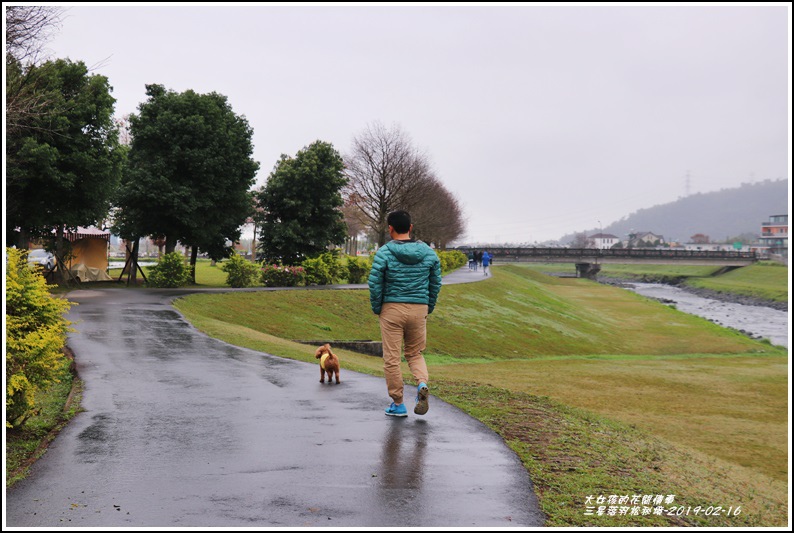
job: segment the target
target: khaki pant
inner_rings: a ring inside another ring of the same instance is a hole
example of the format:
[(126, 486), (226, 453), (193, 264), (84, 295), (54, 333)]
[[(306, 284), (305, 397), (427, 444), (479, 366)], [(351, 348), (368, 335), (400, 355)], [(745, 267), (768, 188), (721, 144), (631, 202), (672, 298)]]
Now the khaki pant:
[(421, 382), (428, 383), (428, 371), (422, 352), (426, 346), (426, 323), (428, 312), (428, 306), (421, 304), (393, 303), (384, 303), (380, 315), (380, 323), (383, 347), (384, 370), (389, 395), (396, 404), (403, 404), (403, 395), (404, 385), (400, 366), (402, 341), (405, 340), (405, 358), (417, 385)]

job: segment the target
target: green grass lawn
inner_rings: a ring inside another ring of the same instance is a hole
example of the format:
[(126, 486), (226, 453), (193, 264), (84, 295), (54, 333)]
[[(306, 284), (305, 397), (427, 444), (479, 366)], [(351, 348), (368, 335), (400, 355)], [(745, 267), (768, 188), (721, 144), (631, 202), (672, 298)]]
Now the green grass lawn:
[[(428, 319), (428, 355), (433, 393), (471, 413), (497, 431), (519, 455), (533, 477), (549, 525), (784, 525), (787, 517), (787, 352), (623, 290), (584, 280), (551, 278), (523, 265), (499, 265), (489, 280), (472, 284), (444, 286), (435, 313)], [(380, 339), (376, 317), (370, 312), (367, 291), (289, 291), (188, 296), (175, 304), (198, 328), (225, 341), (271, 353), (313, 362), (313, 348), (295, 343), (289, 339)], [(585, 496), (621, 493), (677, 494), (677, 504), (743, 506), (741, 516), (732, 517), (583, 517)], [(345, 368), (382, 376), (382, 361), (376, 358), (340, 350)]]
[[(221, 267), (223, 263), (219, 261), (214, 267), (211, 263), (210, 259), (198, 259), (196, 265), (196, 286), (200, 287), (215, 288), (229, 287), (226, 283), (227, 274), (222, 271)], [(121, 273), (121, 268), (108, 270), (109, 275), (114, 281), (118, 280)], [(146, 266), (142, 269), (148, 277), (150, 267)], [(138, 279), (139, 283), (143, 282), (139, 272)], [(124, 276), (121, 283), (126, 283), (126, 276)], [(102, 282), (104, 284), (109, 282)]]
[(579, 407), (645, 430), (673, 442), (780, 481), (787, 480), (787, 405), (779, 400), (787, 395), (787, 360), (781, 356), (735, 357), (721, 355), (713, 357), (691, 356), (640, 358), (607, 358), (601, 359), (567, 358), (563, 360), (515, 361), (483, 365), (471, 364), (446, 365), (433, 368), (433, 375), (454, 379), (462, 373), (476, 376), (479, 383), (552, 398), (571, 406)]

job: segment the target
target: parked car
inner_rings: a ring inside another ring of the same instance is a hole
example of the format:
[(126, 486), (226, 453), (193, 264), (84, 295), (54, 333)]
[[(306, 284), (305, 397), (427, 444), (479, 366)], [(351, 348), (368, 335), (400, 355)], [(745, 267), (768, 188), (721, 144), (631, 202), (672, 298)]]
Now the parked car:
[(29, 264), (42, 266), (46, 270), (52, 270), (56, 262), (54, 255), (43, 249), (34, 249), (29, 252), (27, 260)]

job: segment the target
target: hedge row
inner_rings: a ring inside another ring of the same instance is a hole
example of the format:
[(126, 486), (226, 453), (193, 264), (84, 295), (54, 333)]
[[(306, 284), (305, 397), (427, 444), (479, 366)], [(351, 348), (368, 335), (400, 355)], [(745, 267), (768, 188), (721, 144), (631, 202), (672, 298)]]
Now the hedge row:
[(275, 264), (265, 264), (258, 266), (245, 260), (238, 256), (233, 257), (223, 265), (222, 269), (227, 273), (227, 284), (236, 288), (263, 285), (269, 287), (286, 287), (337, 284), (345, 283), (358, 284), (365, 283), (371, 267), (371, 259), (346, 256), (344, 262), (336, 253), (328, 252), (317, 257), (304, 260), (300, 266), (290, 266)]
[[(275, 264), (269, 264), (258, 267), (237, 255), (224, 264), (223, 269), (228, 274), (226, 283), (232, 287), (250, 287), (259, 284), (269, 287), (286, 287), (336, 284), (340, 283), (361, 284), (366, 283), (372, 264), (372, 257), (366, 258), (347, 256), (343, 262), (336, 253), (328, 252), (317, 257), (304, 260), (300, 266), (287, 266)], [(467, 256), (459, 251), (436, 251), (440, 261), (443, 275), (466, 265), (468, 261)]]
[[(326, 252), (317, 257), (304, 260), (300, 266), (288, 266), (277, 264), (265, 264), (259, 265), (249, 262), (239, 255), (235, 255), (225, 261), (221, 267), (227, 274), (227, 285), (234, 288), (241, 288), (258, 286), (281, 287), (339, 284), (345, 283), (360, 284), (366, 283), (372, 264), (372, 257), (364, 258), (349, 256), (342, 258), (335, 252)], [(189, 268), (180, 254), (174, 253), (165, 255), (156, 266), (151, 269), (149, 284), (156, 287), (177, 287), (187, 284), (189, 277)], [(459, 251), (437, 251), (443, 275), (467, 264), (467, 256)]]

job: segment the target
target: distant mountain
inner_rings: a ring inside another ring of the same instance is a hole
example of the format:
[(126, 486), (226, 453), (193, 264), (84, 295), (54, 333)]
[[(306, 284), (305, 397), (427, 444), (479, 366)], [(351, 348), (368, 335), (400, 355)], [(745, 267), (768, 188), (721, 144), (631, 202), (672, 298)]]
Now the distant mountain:
[[(694, 194), (670, 203), (639, 210), (603, 228), (603, 232), (613, 234), (625, 240), (629, 232), (650, 232), (664, 236), (666, 241), (688, 242), (691, 236), (700, 233), (708, 235), (713, 243), (748, 233), (759, 236), (762, 223), (768, 221), (770, 215), (788, 214), (788, 180), (767, 180), (762, 182), (743, 185), (737, 188), (725, 189), (715, 192)], [(577, 233), (585, 232), (589, 235), (600, 232), (600, 227), (565, 235), (558, 241), (562, 244), (569, 244)]]

